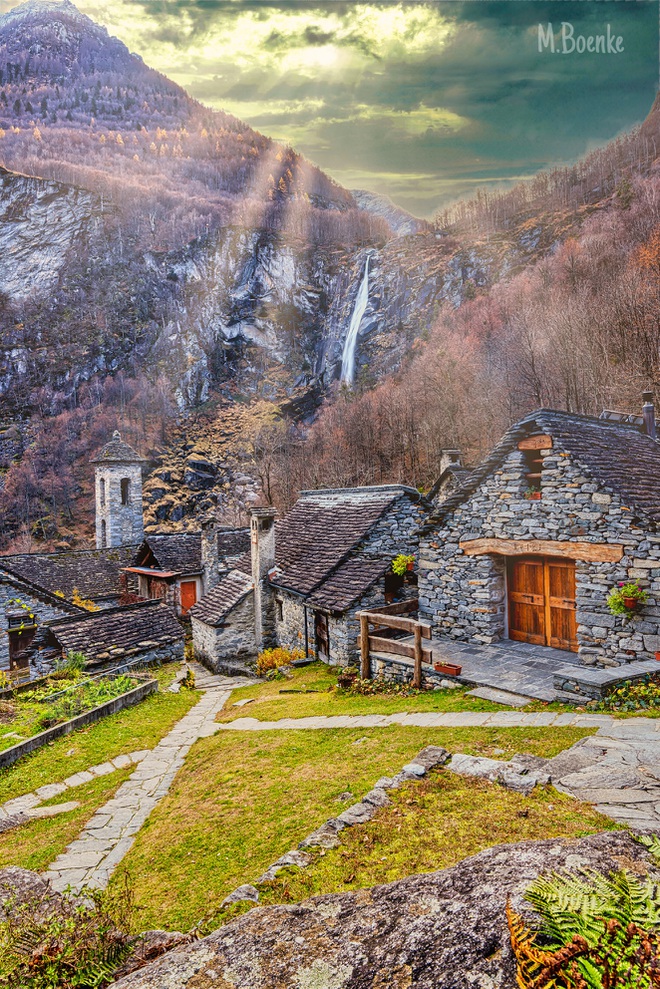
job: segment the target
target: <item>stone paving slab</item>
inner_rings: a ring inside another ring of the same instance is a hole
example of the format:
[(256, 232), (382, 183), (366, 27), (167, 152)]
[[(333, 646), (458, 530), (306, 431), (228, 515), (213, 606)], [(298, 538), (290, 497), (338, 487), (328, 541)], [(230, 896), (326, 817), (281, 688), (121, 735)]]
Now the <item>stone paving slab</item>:
[(130, 849), (136, 835), (167, 791), (192, 744), (201, 736), (214, 733), (220, 726), (215, 719), (229, 697), (229, 691), (214, 689), (205, 691), (198, 702), (157, 745), (142, 758), (134, 772), (119, 788), (114, 796), (101, 807), (87, 824), (81, 833), (51, 865), (45, 875), (55, 890), (62, 891), (68, 886), (77, 891), (84, 886), (104, 888), (116, 867)]

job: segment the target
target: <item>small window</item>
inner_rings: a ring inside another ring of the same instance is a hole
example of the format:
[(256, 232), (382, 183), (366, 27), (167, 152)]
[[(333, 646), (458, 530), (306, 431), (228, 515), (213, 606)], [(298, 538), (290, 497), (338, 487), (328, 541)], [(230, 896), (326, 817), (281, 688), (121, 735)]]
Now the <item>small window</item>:
[(102, 519), (101, 524), (101, 548), (105, 548), (107, 545), (107, 532), (106, 521)]
[(106, 500), (106, 486), (105, 479), (101, 478), (99, 484), (100, 504), (102, 507), (105, 506)]
[(283, 604), (282, 600), (276, 599), (276, 618), (278, 622), (283, 622)]
[(542, 460), (539, 450), (523, 450), (523, 461), (525, 473), (525, 491), (526, 497), (536, 500), (540, 499), (541, 489), (541, 482)]
[(120, 481), (121, 491), (121, 505), (130, 505), (130, 479), (125, 478)]

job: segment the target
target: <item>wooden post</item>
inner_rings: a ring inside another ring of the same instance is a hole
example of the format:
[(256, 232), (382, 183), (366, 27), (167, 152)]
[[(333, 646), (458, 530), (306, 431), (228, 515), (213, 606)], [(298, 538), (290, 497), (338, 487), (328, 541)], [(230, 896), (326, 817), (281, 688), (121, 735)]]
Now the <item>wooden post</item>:
[(422, 629), (419, 624), (415, 624), (414, 633), (414, 672), (412, 686), (416, 689), (421, 689), (422, 683)]
[(362, 679), (370, 679), (369, 635), (369, 621), (366, 615), (360, 613), (360, 640), (361, 662), (361, 672), (360, 674)]

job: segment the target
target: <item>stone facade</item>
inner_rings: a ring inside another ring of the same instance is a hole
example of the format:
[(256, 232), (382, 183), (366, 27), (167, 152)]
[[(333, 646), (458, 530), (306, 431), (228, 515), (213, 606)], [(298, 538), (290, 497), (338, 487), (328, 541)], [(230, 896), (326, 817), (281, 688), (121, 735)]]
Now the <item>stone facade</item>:
[(217, 672), (234, 671), (236, 667), (254, 661), (256, 657), (254, 601), (253, 594), (251, 593), (230, 611), (225, 620), (220, 626), (214, 626), (191, 616), (192, 631), (196, 657), (207, 667)]
[[(315, 611), (321, 611), (328, 616), (329, 665), (350, 665), (359, 662), (359, 649), (358, 640), (360, 625), (357, 615), (360, 611), (385, 604), (385, 580), (382, 576), (362, 595), (342, 611), (315, 606), (313, 593), (308, 601), (279, 587), (274, 591), (275, 603), (275, 637), (278, 644), (288, 648), (307, 649), (310, 656), (319, 655), (315, 634)], [(372, 528), (354, 553), (364, 559), (381, 558), (392, 559), (399, 553), (416, 554), (419, 546), (419, 527), (429, 511), (425, 503), (402, 494)], [(399, 595), (400, 599), (416, 597), (417, 589), (414, 585), (405, 583)]]
[(144, 537), (142, 489), (142, 465), (144, 461), (132, 448), (122, 441), (119, 431), (115, 431), (112, 439), (99, 453), (93, 461), (95, 465), (95, 501), (96, 547), (101, 548), (141, 543)]
[[(623, 545), (623, 555), (619, 562), (575, 562), (578, 653), (582, 664), (612, 666), (652, 657), (660, 648), (660, 538), (654, 522), (644, 518), (628, 500), (626, 504), (613, 487), (595, 479), (588, 466), (588, 453), (578, 459), (556, 439), (552, 447), (541, 451), (541, 500), (529, 500), (525, 454), (514, 447), (482, 480), (475, 491), (447, 509), (424, 535), (420, 549), (420, 616), (432, 620), (436, 634), (462, 641), (488, 644), (507, 636), (506, 557), (495, 554), (469, 556), (461, 549), (460, 542), (478, 539), (573, 542)], [(632, 622), (611, 614), (606, 599), (611, 588), (624, 581), (636, 581), (649, 591), (649, 599)]]
[[(59, 608), (55, 605), (46, 602), (30, 593), (27, 588), (21, 588), (13, 583), (5, 582), (0, 573), (0, 615), (2, 622), (2, 629), (0, 633), (0, 670), (9, 670), (9, 642), (7, 612), (16, 610), (15, 601), (20, 600), (35, 616), (35, 623), (38, 628), (53, 620), (65, 617), (71, 613), (71, 609), (65, 607)], [(44, 665), (37, 656), (31, 658), (34, 675), (37, 676), (48, 671), (52, 667)]]

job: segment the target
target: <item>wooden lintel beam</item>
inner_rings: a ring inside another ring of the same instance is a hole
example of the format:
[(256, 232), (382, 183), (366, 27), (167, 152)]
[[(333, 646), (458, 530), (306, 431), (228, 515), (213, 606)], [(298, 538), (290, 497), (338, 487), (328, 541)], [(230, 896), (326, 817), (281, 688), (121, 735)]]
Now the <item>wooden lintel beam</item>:
[(527, 437), (519, 441), (518, 446), (518, 450), (534, 450), (551, 449), (553, 446), (553, 440), (551, 436), (546, 434)]
[(494, 554), (508, 556), (524, 556), (531, 555), (550, 556), (592, 562), (619, 562), (625, 553), (622, 544), (610, 544), (546, 540), (515, 540), (491, 538), (482, 539), (464, 540), (459, 542), (460, 549), (468, 556)]

